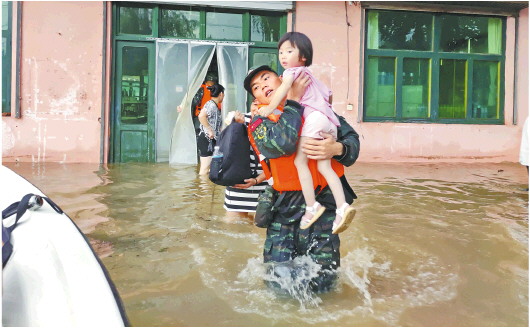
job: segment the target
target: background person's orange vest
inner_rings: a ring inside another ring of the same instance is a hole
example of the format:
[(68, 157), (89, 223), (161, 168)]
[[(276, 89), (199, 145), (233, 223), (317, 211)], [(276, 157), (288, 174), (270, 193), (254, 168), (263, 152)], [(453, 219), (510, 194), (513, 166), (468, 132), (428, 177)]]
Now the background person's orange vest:
[(195, 116), (197, 116), (199, 115), (201, 110), (204, 106), (211, 98), (211, 92), (207, 87), (212, 86), (210, 85), (202, 84), (201, 87), (203, 90), (203, 96), (201, 101), (200, 104), (197, 105), (195, 109)]
[[(273, 176), (273, 188), (278, 191), (301, 191), (301, 186), (294, 160), (296, 156), (296, 152), (288, 156), (285, 156), (274, 159), (269, 159), (270, 166), (268, 168), (265, 161), (261, 161), (262, 167), (267, 179)], [(309, 159), (308, 162), (308, 167), (311, 173), (313, 182), (313, 188), (316, 189), (318, 185), (322, 189), (329, 184), (318, 170), (317, 164), (317, 160)], [(338, 177), (344, 176), (344, 166), (335, 159), (331, 158), (331, 165)], [(250, 142), (256, 153), (259, 157), (259, 151), (250, 130), (249, 131), (249, 136)], [(272, 121), (277, 122), (280, 116), (272, 114), (268, 118)], [(283, 108), (278, 108), (279, 110), (283, 112)]]

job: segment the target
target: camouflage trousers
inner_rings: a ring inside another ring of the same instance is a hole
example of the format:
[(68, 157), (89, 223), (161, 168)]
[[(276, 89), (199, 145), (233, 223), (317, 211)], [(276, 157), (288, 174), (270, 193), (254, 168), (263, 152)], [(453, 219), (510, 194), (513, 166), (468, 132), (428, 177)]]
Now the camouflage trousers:
[[(335, 204), (330, 189), (324, 189), (317, 197), (317, 201), (326, 207), (324, 214), (308, 229), (302, 230), (299, 226), (301, 218), (305, 212), (305, 201), (301, 191), (283, 192), (286, 194), (274, 211), (274, 215), (272, 221), (267, 228), (267, 233), (263, 254), (265, 263), (276, 263), (287, 262), (299, 256), (307, 255), (311, 257), (314, 262), (322, 266), (321, 274), (313, 283), (314, 289), (318, 291), (328, 290), (333, 285), (336, 278), (335, 270), (340, 266), (340, 240), (338, 235), (331, 234), (333, 222), (335, 218)], [(279, 193), (268, 187), (259, 198), (264, 199), (274, 199), (274, 197), (266, 194)]]

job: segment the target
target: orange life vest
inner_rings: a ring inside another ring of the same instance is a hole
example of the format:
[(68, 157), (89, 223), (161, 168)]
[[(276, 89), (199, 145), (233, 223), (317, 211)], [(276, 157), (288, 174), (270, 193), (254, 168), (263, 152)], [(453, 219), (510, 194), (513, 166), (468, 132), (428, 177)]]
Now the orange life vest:
[[(275, 159), (269, 159), (270, 167), (268, 167), (265, 161), (260, 161), (267, 179), (273, 176), (273, 188), (278, 191), (300, 191), (301, 187), (296, 167), (294, 161), (296, 153), (293, 153), (292, 155), (280, 157)], [(329, 184), (318, 170), (317, 161), (309, 158), (308, 167), (312, 176), (314, 190), (319, 186), (323, 188)], [(344, 176), (344, 166), (335, 159), (331, 159), (331, 165), (338, 177)], [(250, 142), (258, 157), (259, 157), (259, 152), (250, 130), (251, 128), (249, 124), (249, 136)], [(279, 119), (280, 115), (271, 114), (268, 118), (276, 123)], [(283, 108), (278, 108), (279, 110), (283, 112)]]
[[(201, 87), (203, 90), (203, 96), (200, 104), (197, 105), (195, 109), (195, 116), (197, 116), (199, 115), (201, 110), (204, 106), (211, 98), (211, 91), (208, 89), (207, 88), (212, 85), (211, 84), (207, 85), (206, 84), (202, 84)], [(220, 108), (220, 105), (217, 106)]]

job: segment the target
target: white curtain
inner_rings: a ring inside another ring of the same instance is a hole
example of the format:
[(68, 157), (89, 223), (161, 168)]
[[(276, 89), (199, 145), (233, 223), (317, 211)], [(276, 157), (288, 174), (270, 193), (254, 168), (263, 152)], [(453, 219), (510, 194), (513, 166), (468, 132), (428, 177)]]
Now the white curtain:
[(203, 82), (206, 75), (215, 50), (215, 43), (206, 43), (188, 42), (188, 71), (187, 88), (185, 88), (185, 94), (180, 104), (183, 109), (177, 119), (173, 129), (169, 151), (169, 164), (197, 164), (197, 154), (196, 137), (191, 116), (190, 108), (192, 99)]
[[(178, 116), (177, 107), (182, 101), (186, 95), (188, 82), (188, 54), (189, 44), (187, 41), (183, 42), (177, 42), (157, 41), (157, 58), (155, 107), (156, 133), (156, 157), (157, 162), (165, 162), (169, 160), (170, 143), (174, 127)], [(188, 108), (187, 112), (191, 112)]]
[(237, 110), (243, 113), (246, 113), (246, 101), (247, 93), (243, 87), (243, 82), (248, 70), (248, 45), (244, 44), (217, 44), (217, 57), (219, 76), (219, 83), (225, 87), (225, 96), (222, 105), (222, 117), (225, 118), (227, 113), (231, 111)]

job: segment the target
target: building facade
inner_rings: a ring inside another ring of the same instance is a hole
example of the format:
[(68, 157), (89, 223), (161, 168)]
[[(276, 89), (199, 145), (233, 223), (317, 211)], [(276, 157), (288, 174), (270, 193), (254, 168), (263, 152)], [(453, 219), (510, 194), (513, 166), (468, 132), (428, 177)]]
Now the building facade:
[(528, 2), (404, 2), (274, 1), (268, 2), (166, 1), (162, 2), (2, 2), (3, 47), (2, 90), (2, 158), (4, 162), (163, 162), (170, 161), (180, 135), (186, 133), (176, 110), (177, 105), (186, 103), (207, 72), (215, 73), (227, 90), (226, 110), (244, 110), (248, 101), (241, 82), (250, 66), (267, 64), (278, 70), (276, 43), (286, 31), (301, 31), (311, 38), (314, 50), (312, 72), (333, 91), (333, 106), (359, 133), (361, 140), (360, 161), (491, 162), (518, 161), (522, 126), (528, 115)]

